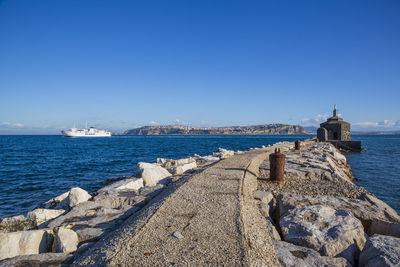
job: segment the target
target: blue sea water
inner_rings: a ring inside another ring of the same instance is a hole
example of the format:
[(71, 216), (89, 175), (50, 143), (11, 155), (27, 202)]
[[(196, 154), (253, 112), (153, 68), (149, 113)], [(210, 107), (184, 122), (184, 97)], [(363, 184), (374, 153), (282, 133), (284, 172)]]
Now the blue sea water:
[(400, 135), (358, 135), (353, 137), (353, 139), (360, 140), (362, 141), (362, 146), (368, 150), (358, 153), (345, 153), (346, 157), (351, 167), (354, 177), (361, 179), (355, 182), (387, 203), (400, 214)]
[[(209, 155), (220, 147), (236, 150), (246, 150), (252, 147), (259, 147), (281, 141), (291, 141), (308, 138), (311, 136), (264, 136), (208, 136), (117, 136), (109, 138), (64, 138), (60, 136), (0, 136), (0, 217), (6, 217), (25, 213), (51, 198), (67, 191), (72, 187), (78, 186), (90, 192), (94, 191), (104, 186), (107, 178), (113, 178), (125, 175), (134, 175), (136, 163), (140, 161), (154, 162), (157, 157), (170, 158), (180, 158), (192, 156), (196, 153), (200, 155)], [(360, 178), (359, 184), (388, 203), (400, 212), (400, 136), (356, 136), (368, 150), (360, 153), (350, 153), (346, 155), (351, 165), (355, 177)]]

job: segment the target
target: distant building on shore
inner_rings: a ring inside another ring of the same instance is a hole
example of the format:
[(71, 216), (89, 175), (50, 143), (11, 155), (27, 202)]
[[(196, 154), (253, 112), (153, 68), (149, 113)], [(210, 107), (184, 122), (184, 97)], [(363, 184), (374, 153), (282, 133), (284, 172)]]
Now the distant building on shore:
[(333, 112), (333, 116), (329, 118), (326, 122), (320, 124), (320, 128), (317, 131), (317, 137), (318, 141), (326, 142), (330, 142), (338, 148), (353, 151), (361, 151), (361, 141), (355, 141), (351, 140), (350, 123), (343, 121), (343, 119), (339, 117), (338, 112), (335, 104)]

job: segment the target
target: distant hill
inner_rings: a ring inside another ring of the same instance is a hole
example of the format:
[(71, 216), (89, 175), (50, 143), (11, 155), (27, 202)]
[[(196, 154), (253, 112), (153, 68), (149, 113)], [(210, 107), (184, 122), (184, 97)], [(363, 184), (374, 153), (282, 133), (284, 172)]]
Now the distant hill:
[(126, 135), (209, 135), (250, 135), (263, 134), (268, 135), (281, 134), (285, 135), (300, 134), (307, 134), (304, 128), (300, 126), (296, 125), (274, 124), (264, 124), (266, 125), (243, 126), (221, 127), (201, 127), (181, 126), (177, 125), (157, 126), (146, 126), (138, 128), (128, 130), (123, 133)]
[(303, 127), (308, 134), (316, 134), (318, 128), (313, 126), (305, 126)]

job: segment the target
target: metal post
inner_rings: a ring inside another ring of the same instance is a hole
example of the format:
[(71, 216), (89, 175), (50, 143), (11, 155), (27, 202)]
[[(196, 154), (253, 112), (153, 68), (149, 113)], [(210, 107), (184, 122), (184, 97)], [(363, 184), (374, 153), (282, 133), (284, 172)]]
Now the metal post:
[(284, 154), (280, 153), (280, 149), (276, 148), (274, 153), (273, 153), (269, 155), (270, 167), (270, 179), (275, 182), (281, 184), (285, 184), (284, 171), (285, 160), (286, 156)]
[(295, 150), (301, 151), (300, 150), (301, 144), (300, 140), (296, 140), (295, 143)]

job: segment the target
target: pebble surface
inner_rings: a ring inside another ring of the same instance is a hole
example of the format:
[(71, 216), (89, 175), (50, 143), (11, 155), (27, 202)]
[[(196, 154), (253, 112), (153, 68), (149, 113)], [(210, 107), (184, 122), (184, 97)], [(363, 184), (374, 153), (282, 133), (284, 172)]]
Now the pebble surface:
[[(285, 175), (286, 183), (282, 185), (277, 184), (269, 179), (269, 159), (265, 160), (260, 167), (260, 173), (258, 189), (262, 191), (271, 191), (275, 197), (285, 193), (312, 196), (326, 195), (338, 197), (359, 198), (362, 194), (368, 192), (363, 188), (358, 186), (351, 182), (352, 178), (351, 176), (350, 167), (347, 163), (341, 163), (334, 167), (341, 170), (348, 169), (347, 174), (344, 178), (348, 180), (346, 181), (341, 178), (332, 178), (332, 174), (336, 171), (328, 163), (321, 160), (321, 156), (332, 157), (329, 152), (323, 152), (323, 150), (315, 147), (315, 143), (303, 143), (301, 152), (295, 152), (293, 151), (286, 153), (287, 157), (285, 165), (286, 170)], [(313, 160), (321, 163), (312, 165), (306, 163)], [(321, 154), (315, 152), (320, 150)]]

